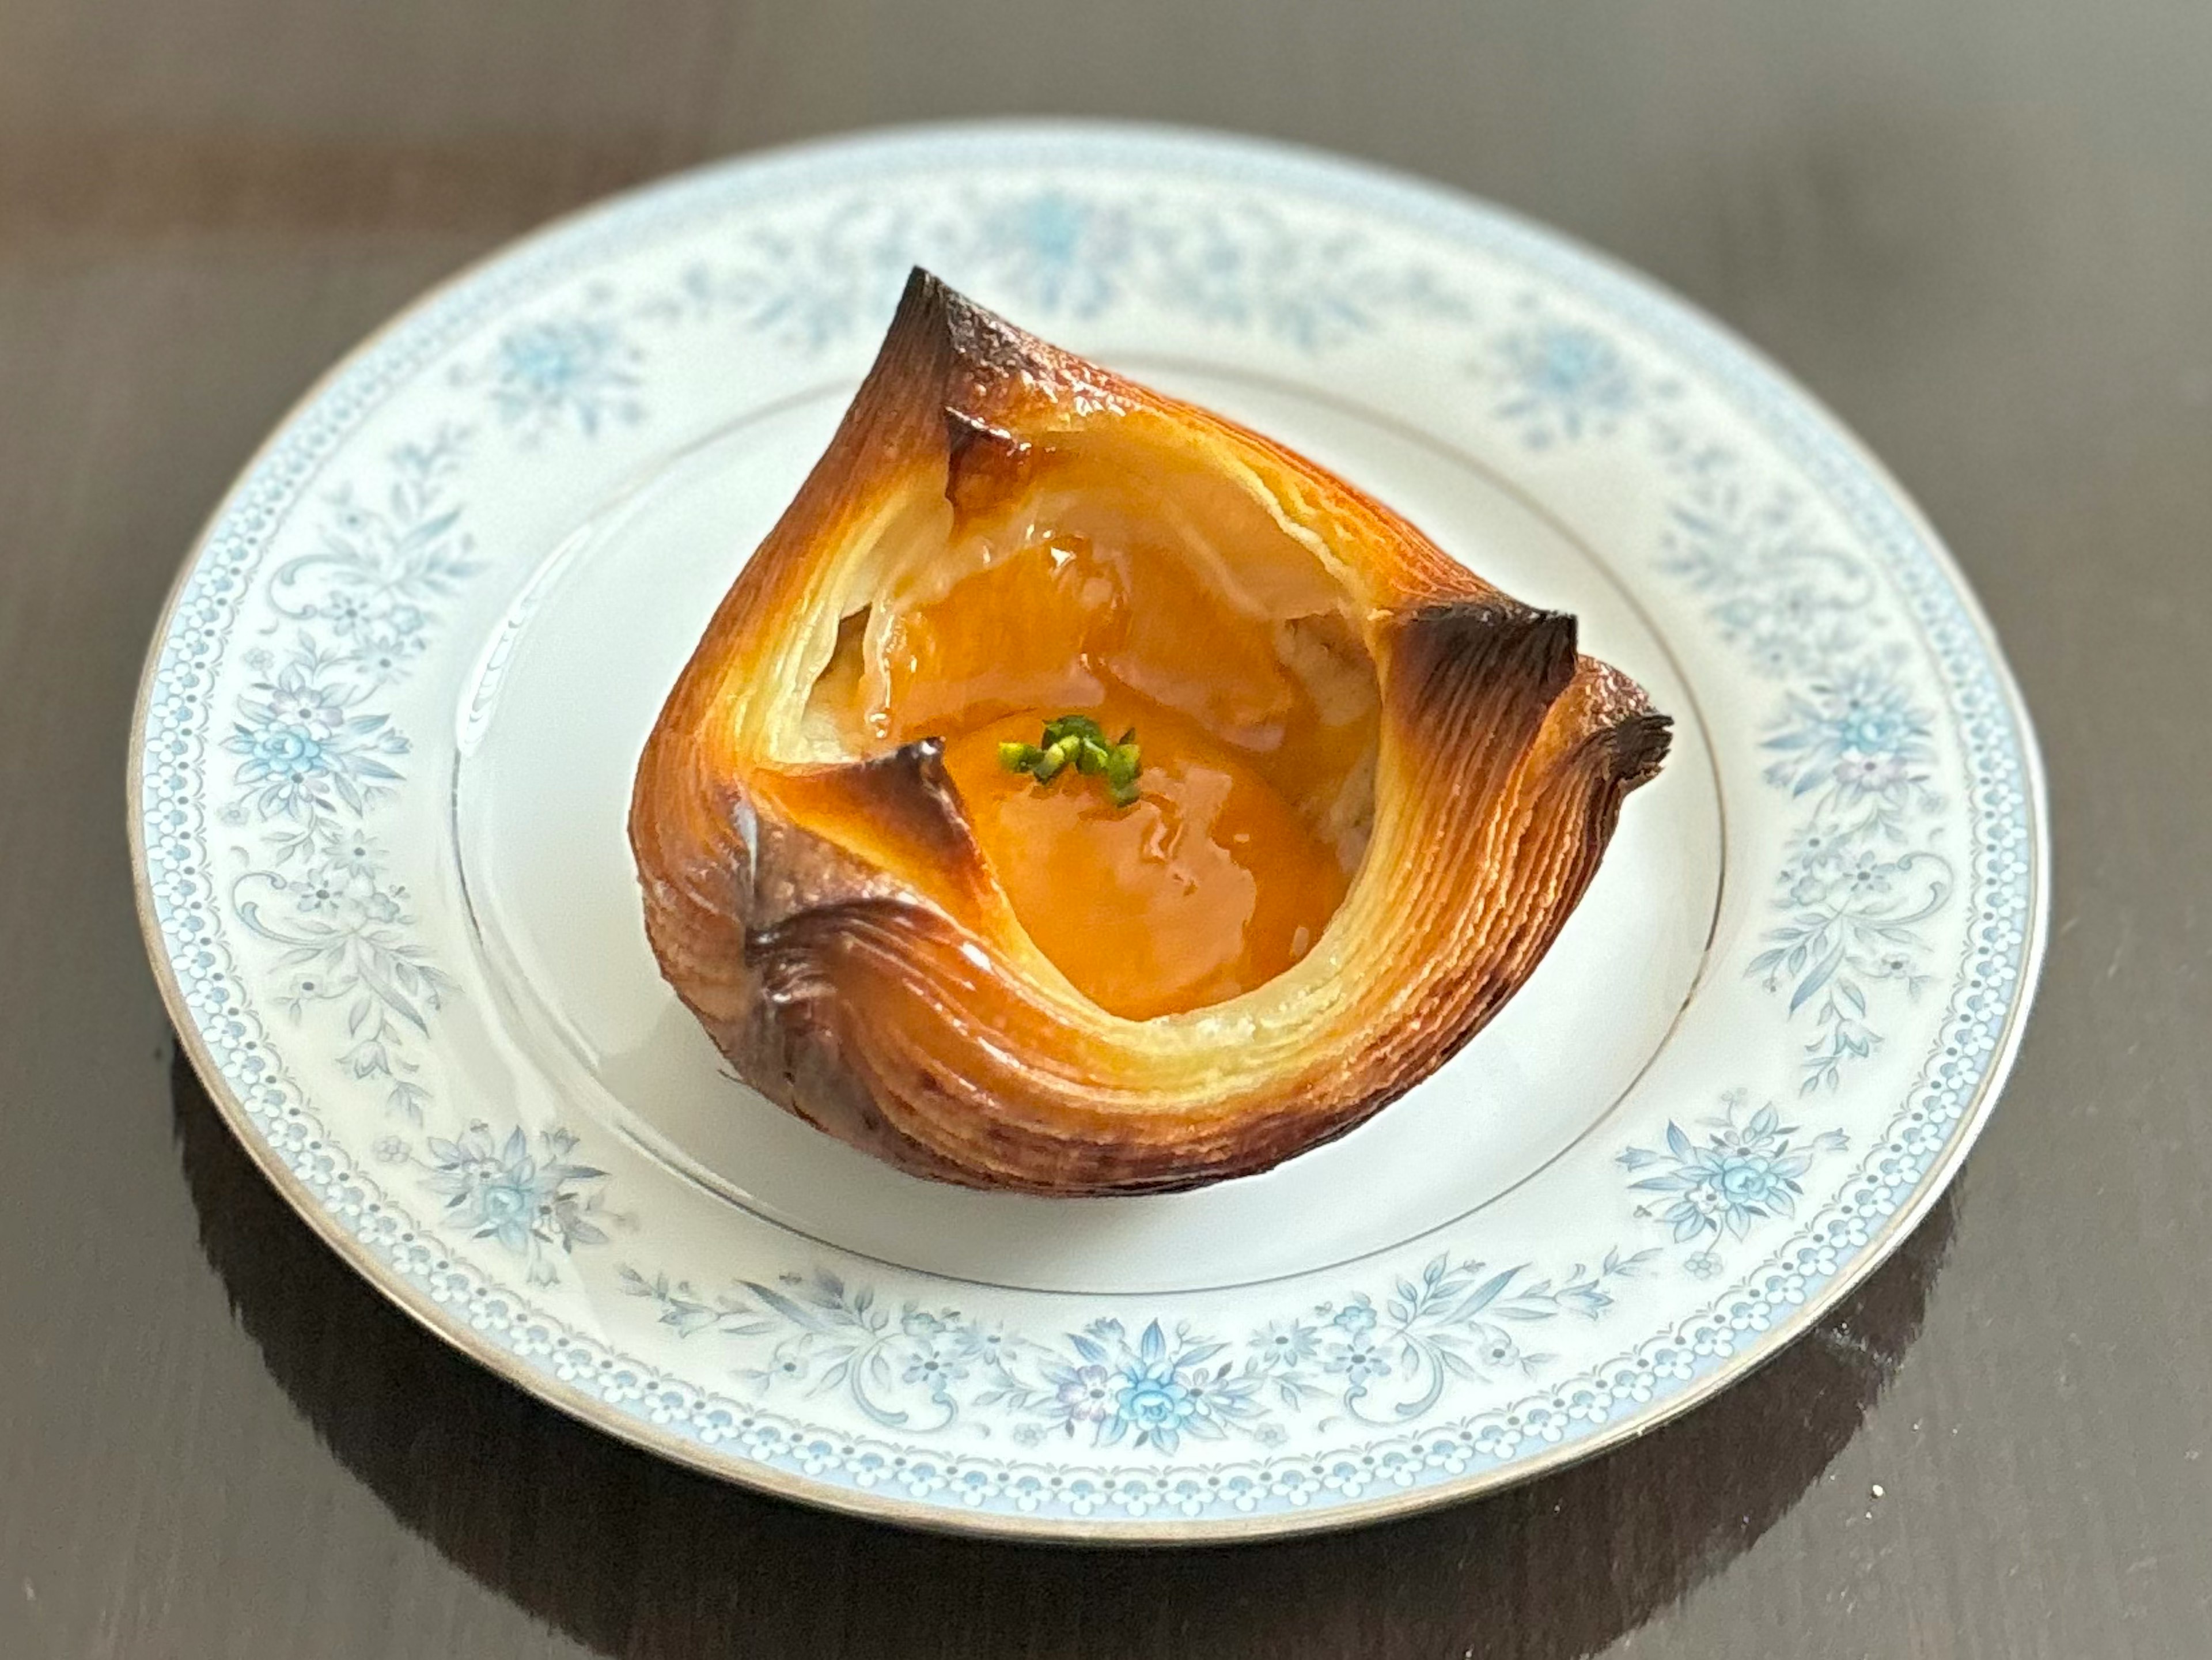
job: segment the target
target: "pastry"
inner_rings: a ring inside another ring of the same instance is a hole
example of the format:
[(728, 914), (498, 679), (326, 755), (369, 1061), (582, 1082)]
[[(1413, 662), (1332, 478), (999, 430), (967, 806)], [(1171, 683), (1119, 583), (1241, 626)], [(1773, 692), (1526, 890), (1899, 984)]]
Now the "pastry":
[(876, 360), (820, 461), (721, 603), (653, 730), (638, 770), (629, 821), (651, 944), (667, 979), (745, 1081), (794, 1115), (914, 1174), (988, 1189), (1085, 1195), (1183, 1188), (1263, 1169), (1352, 1128), (1438, 1067), (1526, 982), (1597, 869), (1625, 796), (1659, 769), (1669, 727), (1626, 675), (1577, 653), (1574, 619), (1522, 605), (1475, 576), (1396, 514), (1282, 445), (1039, 341), (916, 271)]

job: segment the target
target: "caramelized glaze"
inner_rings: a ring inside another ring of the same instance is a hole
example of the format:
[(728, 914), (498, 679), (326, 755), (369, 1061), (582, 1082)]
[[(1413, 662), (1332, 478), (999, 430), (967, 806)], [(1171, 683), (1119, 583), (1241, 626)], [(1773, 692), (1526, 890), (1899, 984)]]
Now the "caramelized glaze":
[(967, 807), (979, 846), (1030, 938), (1077, 988), (1109, 1012), (1137, 1020), (1211, 1004), (1261, 986), (1302, 958), (1341, 902), (1346, 877), (1331, 852), (1249, 763), (1188, 719), (1158, 704), (1123, 696), (1087, 708), (1113, 733), (1135, 726), (1145, 756), (1139, 800), (1127, 808), (1114, 807), (1099, 780), (1066, 769), (1047, 785), (1001, 766), (997, 747), (1001, 739), (1036, 740), (1039, 715), (1008, 715), (957, 735), (945, 745), (945, 763)]
[[(1282, 786), (1319, 802), (1342, 781), (1323, 775), (1329, 750), (1356, 745), (1367, 706), (1323, 711), (1309, 689), (1277, 660), (1268, 627), (1238, 614), (1170, 551), (1145, 546), (1101, 548), (1085, 535), (1030, 533), (1008, 555), (971, 550), (966, 572), (882, 618), (875, 665), (860, 681), (860, 723), (877, 742), (894, 745), (927, 736), (945, 739), (945, 762), (970, 818), (979, 848), (1034, 943), (1087, 996), (1110, 1012), (1137, 1020), (1206, 1006), (1257, 988), (1299, 960), (1342, 901), (1350, 862)], [(1091, 714), (1112, 737), (1133, 727), (1144, 757), (1139, 800), (1116, 809), (1097, 780), (1068, 770), (1046, 785), (1001, 765), (1000, 741), (1036, 742), (1044, 721), (1067, 714)]]

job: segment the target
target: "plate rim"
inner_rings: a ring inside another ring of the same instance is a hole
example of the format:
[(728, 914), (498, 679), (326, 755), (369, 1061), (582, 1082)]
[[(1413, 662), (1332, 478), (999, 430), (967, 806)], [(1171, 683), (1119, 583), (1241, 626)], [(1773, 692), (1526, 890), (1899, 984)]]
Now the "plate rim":
[[(702, 1474), (780, 1499), (929, 1532), (1042, 1543), (1140, 1548), (1227, 1544), (1334, 1531), (1437, 1509), (1530, 1482), (1655, 1432), (1737, 1383), (1800, 1340), (1890, 1257), (1955, 1179), (2011, 1076), (2039, 983), (2048, 945), (2052, 855), (2047, 776), (2033, 722), (1992, 623), (1948, 545), (1895, 476), (1826, 404), (1753, 344), (1663, 283), (1579, 238), (1455, 185), (1316, 146), (1182, 124), (1133, 120), (1006, 116), (874, 125), (726, 155), (586, 202), (493, 246), (417, 293), (318, 374), (271, 424), (192, 537), (157, 613), (137, 689), (125, 755), (127, 824), (135, 909), (165, 1013), (198, 1080), (232, 1135), (311, 1231), (416, 1325), (509, 1384), (599, 1432)], [(365, 1241), (343, 1227), (258, 1132), (191, 1015), (155, 910), (144, 824), (146, 729), (161, 658), (185, 591), (242, 493), (300, 420), (386, 341), (526, 249), (547, 246), (584, 223), (762, 166), (949, 141), (1009, 140), (1027, 134), (1066, 142), (1129, 143), (1331, 176), (1348, 192), (1364, 186), (1500, 223), (1595, 267), (1755, 382), (1761, 380), (1856, 465), (1915, 534), (1941, 573), (1975, 640), (2017, 739), (2029, 868), (2019, 978), (1987, 1068), (1953, 1132), (1908, 1197), (1884, 1219), (1881, 1231), (1747, 1351), (1734, 1352), (1660, 1401), (1538, 1454), (1414, 1487), (1333, 1505), (1213, 1517), (1046, 1517), (961, 1508), (823, 1481), (757, 1460), (730, 1458), (611, 1404), (507, 1351), (386, 1265)]]

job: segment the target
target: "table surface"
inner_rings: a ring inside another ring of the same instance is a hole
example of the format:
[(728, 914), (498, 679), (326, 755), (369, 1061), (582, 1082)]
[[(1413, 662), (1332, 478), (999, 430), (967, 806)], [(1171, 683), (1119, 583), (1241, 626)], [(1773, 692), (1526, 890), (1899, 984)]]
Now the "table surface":
[[(2192, 1657), (2212, 1649), (2212, 1313), (2208, 1313), (2212, 801), (2199, 688), (2212, 629), (2212, 6), (2063, 0), (1680, 0), (1655, 7), (1419, 1), (668, 0), (459, 7), (424, 0), (0, 0), (0, 1656), (14, 1657), (1102, 1656)], [(1551, 222), (1654, 273), (1769, 350), (1871, 441), (1941, 526), (1995, 617), (2039, 721), (2053, 781), (2057, 886), (2050, 967), (2014, 1079), (1961, 1181), (1899, 1255), (1813, 1335), (1719, 1401), (1639, 1444), (1510, 1495), (1342, 1537), (1211, 1553), (1094, 1554), (956, 1542), (807, 1513), (661, 1466), (518, 1395), (414, 1329), (324, 1250), (247, 1164), (175, 1052), (135, 926), (124, 830), (125, 738), (141, 653), (173, 569), (234, 470), (317, 371), (425, 284), (559, 210), (691, 161), (856, 125), (994, 112), (1110, 113), (1233, 127), (1345, 149), (1467, 187)]]

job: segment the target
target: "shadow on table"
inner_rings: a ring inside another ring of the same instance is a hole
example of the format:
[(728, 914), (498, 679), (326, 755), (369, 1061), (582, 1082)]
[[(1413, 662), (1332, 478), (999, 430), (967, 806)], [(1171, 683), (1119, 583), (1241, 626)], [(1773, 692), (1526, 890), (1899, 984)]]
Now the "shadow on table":
[(320, 1244), (244, 1155), (181, 1056), (173, 1066), (174, 1116), (204, 1250), (276, 1381), (337, 1455), (402, 1521), (466, 1572), (594, 1649), (629, 1660), (720, 1654), (787, 1657), (857, 1655), (1185, 1657), (1205, 1654), (1575, 1657), (1600, 1650), (1735, 1559), (1781, 1517), (1850, 1439), (1917, 1334), (1954, 1223), (1948, 1195), (1892, 1260), (1802, 1341), (1706, 1406), (1644, 1439), (1520, 1489), (1410, 1519), (1333, 1536), (1204, 1550), (1103, 1552), (947, 1539), (833, 1516), (758, 1497), (632, 1450), (528, 1397), (427, 1335)]

